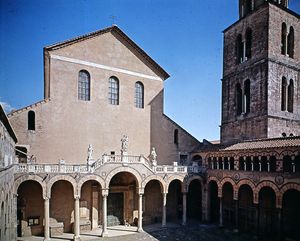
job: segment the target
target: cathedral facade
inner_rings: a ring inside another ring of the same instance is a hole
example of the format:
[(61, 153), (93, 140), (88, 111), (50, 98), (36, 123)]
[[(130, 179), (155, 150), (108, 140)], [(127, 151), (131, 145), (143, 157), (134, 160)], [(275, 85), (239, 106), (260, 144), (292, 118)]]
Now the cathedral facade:
[(43, 235), (45, 241), (65, 233), (72, 233), (75, 240), (80, 240), (82, 232), (101, 228), (101, 236), (109, 236), (108, 226), (123, 225), (135, 226), (137, 231), (143, 231), (143, 225), (158, 223), (165, 227), (168, 222), (179, 222), (186, 225), (190, 219), (218, 224), (223, 227), (237, 231), (250, 233), (254, 236), (272, 236), (274, 240), (298, 240), (300, 221), (300, 42), (299, 34), (300, 28), (299, 15), (288, 9), (288, 0), (239, 0), (239, 20), (224, 30), (224, 63), (222, 83), (222, 118), (220, 143), (200, 142), (163, 113), (163, 83), (170, 76), (119, 28), (114, 26), (53, 45), (44, 48), (44, 99), (38, 102), (8, 114), (8, 120), (1, 108), (1, 192), (0, 201), (1, 215), (0, 240), (15, 240), (17, 236), (28, 236)]

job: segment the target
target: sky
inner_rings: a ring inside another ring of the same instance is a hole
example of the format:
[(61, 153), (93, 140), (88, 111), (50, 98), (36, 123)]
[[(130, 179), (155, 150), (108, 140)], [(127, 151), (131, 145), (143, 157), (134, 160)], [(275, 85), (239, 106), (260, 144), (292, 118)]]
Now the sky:
[[(223, 36), (222, 31), (233, 23), (238, 20), (238, 0), (74, 0), (0, 0), (0, 102), (5, 105), (7, 111), (24, 107), (43, 99), (43, 47), (116, 24), (136, 43), (161, 66), (170, 74), (170, 78), (164, 82), (165, 89), (164, 112), (176, 122), (198, 139), (219, 140), (221, 109), (221, 91)], [(290, 9), (300, 13), (300, 0), (290, 0)]]

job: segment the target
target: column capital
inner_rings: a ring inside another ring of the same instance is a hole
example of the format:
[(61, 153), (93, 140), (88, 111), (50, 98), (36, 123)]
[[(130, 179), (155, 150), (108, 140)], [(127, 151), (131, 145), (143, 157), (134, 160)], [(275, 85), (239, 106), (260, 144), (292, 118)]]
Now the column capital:
[(107, 197), (109, 193), (109, 189), (102, 189), (102, 197), (106, 196)]
[(144, 188), (137, 188), (137, 194), (142, 195), (144, 195)]
[(78, 195), (74, 195), (74, 200), (79, 200), (80, 198), (80, 196)]
[(43, 201), (49, 201), (50, 199), (51, 198), (46, 196), (42, 198), (45, 200)]

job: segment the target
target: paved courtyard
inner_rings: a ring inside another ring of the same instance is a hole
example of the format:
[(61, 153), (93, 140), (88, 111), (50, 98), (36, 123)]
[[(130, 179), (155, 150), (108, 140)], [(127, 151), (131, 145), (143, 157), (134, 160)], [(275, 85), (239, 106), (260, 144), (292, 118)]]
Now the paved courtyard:
[[(173, 224), (168, 226), (167, 228), (161, 228), (160, 225), (155, 225), (144, 227), (145, 233), (137, 233), (135, 227), (124, 227), (120, 226), (116, 227), (109, 227), (108, 231), (110, 237), (104, 238), (100, 237), (101, 229), (92, 232), (82, 233), (81, 236), (81, 240), (96, 241), (141, 241), (250, 241), (257, 240), (253, 237), (251, 237), (223, 229), (210, 225), (196, 224), (188, 225), (184, 227), (180, 225)], [(59, 236), (51, 239), (53, 241), (72, 240), (73, 234), (64, 234), (63, 236)], [(31, 237), (29, 238), (20, 238), (17, 240), (24, 240), (28, 241), (43, 240), (43, 237)], [(264, 239), (264, 241), (274, 241), (272, 240), (268, 240)]]

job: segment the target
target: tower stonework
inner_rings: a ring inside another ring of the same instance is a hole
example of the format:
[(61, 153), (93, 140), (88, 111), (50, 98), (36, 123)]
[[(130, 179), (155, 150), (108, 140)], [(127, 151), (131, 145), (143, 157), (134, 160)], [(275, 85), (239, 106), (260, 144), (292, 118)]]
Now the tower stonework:
[(239, 7), (240, 19), (224, 31), (224, 59), (222, 85), (222, 109), (221, 142), (225, 144), (246, 140), (280, 137), (285, 136), (300, 135), (300, 39), (300, 22), (299, 15), (288, 9), (288, 1), (240, 0)]

